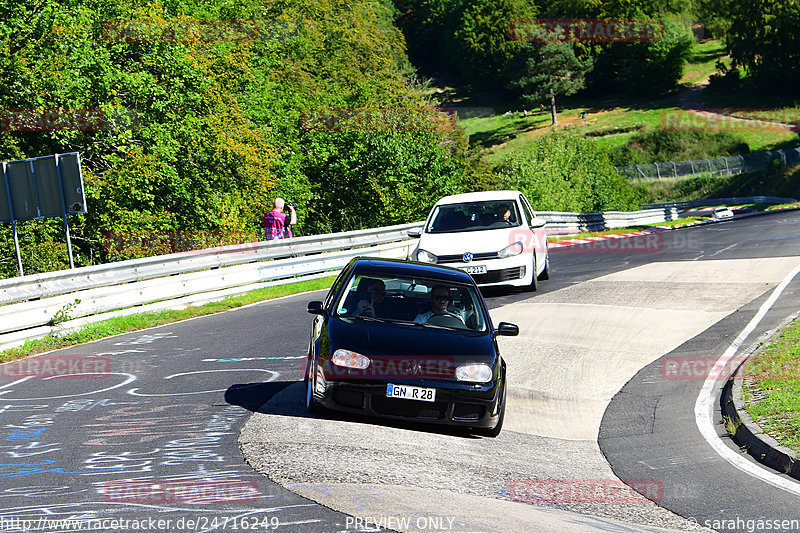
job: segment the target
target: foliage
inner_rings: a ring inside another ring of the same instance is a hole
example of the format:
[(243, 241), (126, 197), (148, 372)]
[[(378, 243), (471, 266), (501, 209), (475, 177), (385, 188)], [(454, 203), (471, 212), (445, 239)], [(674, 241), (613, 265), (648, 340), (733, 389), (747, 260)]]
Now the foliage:
[(800, 7), (792, 0), (756, 0), (745, 2), (730, 1), (727, 6), (730, 13), (730, 27), (727, 33), (727, 45), (735, 68), (744, 67), (758, 86), (775, 92), (790, 91), (800, 83), (800, 41), (797, 30), (800, 25)]
[(723, 131), (713, 132), (701, 130), (690, 130), (684, 131), (655, 128), (649, 128), (634, 135), (628, 143), (613, 149), (610, 154), (611, 160), (614, 166), (624, 166), (674, 160), (675, 161), (734, 155), (749, 153), (749, 146), (732, 133)]
[(656, 18), (663, 26), (662, 38), (649, 42), (619, 43), (610, 43), (597, 47), (594, 71), (588, 75), (589, 85), (593, 91), (607, 91), (631, 95), (659, 95), (674, 89), (682, 76), (685, 64), (691, 55), (693, 36), (691, 30), (681, 21), (673, 17), (661, 16)]
[[(175, 243), (172, 236), (195, 232), (185, 243), (208, 244), (210, 235), (227, 244), (230, 236), (255, 235), (274, 196), (282, 196), (299, 206), (300, 234), (328, 229), (337, 231), (402, 220), (416, 203), (430, 204), (437, 188), (456, 191), (462, 172), (458, 134), (450, 130), (366, 132), (308, 132), (301, 127), (303, 114), (322, 107), (370, 109), (430, 108), (405, 54), (404, 36), (394, 27), (390, 5), (363, 0), (280, 0), (266, 4), (256, 0), (233, 3), (225, 1), (157, 0), (147, 3), (107, 0), (45, 0), (23, 3), (0, 0), (5, 16), (0, 27), (0, 108), (97, 109), (114, 120), (93, 131), (0, 131), (0, 155), (6, 160), (72, 151), (81, 152), (89, 214), (70, 218), (77, 265), (148, 255)], [(66, 256), (59, 220), (20, 223), (20, 237), (26, 273), (65, 268)], [(0, 275), (15, 275), (17, 266), (9, 230), (0, 232)], [(225, 25), (232, 20), (253, 21), (256, 31), (246, 38), (229, 38)], [(353, 207), (352, 213), (331, 212), (334, 189), (336, 200)], [(120, 237), (154, 246), (114, 246)], [(210, 25), (222, 29), (209, 35), (197, 33)], [(381, 199), (375, 205), (367, 203), (374, 194)], [(127, 32), (113, 32), (121, 24)]]
[(606, 152), (596, 147), (593, 141), (568, 133), (557, 133), (553, 132), (544, 137), (528, 151), (513, 155), (498, 167), (500, 186), (523, 191), (537, 210), (577, 212), (592, 212), (608, 210), (635, 210), (639, 203), (635, 190), (613, 168)]

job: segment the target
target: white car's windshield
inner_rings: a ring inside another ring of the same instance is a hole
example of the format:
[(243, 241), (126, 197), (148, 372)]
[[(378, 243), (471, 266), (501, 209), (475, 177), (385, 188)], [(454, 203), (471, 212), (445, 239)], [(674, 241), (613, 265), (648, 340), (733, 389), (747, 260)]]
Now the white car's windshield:
[(430, 280), (398, 277), (387, 277), (376, 275), (357, 275), (350, 279), (345, 291), (335, 307), (334, 313), (341, 318), (362, 318), (380, 321), (402, 322), (481, 332), (486, 331), (487, 323), (486, 317), (478, 295), (473, 287), (466, 285), (448, 284)]
[(442, 233), (472, 231), (513, 227), (519, 226), (521, 218), (515, 200), (497, 200), (455, 204), (440, 205), (435, 208), (426, 227), (427, 233)]

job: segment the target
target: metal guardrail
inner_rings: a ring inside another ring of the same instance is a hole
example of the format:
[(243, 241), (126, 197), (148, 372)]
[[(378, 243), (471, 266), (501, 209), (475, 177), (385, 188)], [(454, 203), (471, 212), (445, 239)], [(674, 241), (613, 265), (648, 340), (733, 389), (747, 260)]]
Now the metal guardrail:
[(653, 224), (678, 219), (676, 208), (667, 206), (631, 212), (624, 212), (614, 211), (594, 213), (537, 212), (537, 215), (547, 220), (547, 231), (552, 234), (585, 231), (592, 231)]
[(648, 208), (673, 208), (682, 209), (698, 207), (734, 204), (760, 203), (769, 204), (782, 204), (795, 203), (799, 200), (792, 198), (785, 198), (769, 196), (754, 196), (750, 197), (739, 197), (717, 198), (701, 200), (646, 204), (641, 207)]
[[(0, 312), (0, 345), (26, 338), (40, 337), (58, 329), (49, 325), (58, 312), (66, 313), (72, 318), (85, 317), (119, 309), (178, 299), (182, 297), (240, 287), (251, 290), (254, 284), (341, 269), (351, 258), (361, 255), (371, 255), (406, 258), (411, 243), (405, 231), (423, 224), (419, 222), (381, 228), (221, 247), (198, 251), (180, 253), (0, 280)], [(26, 337), (25, 330), (33, 334)]]
[[(53, 323), (60, 312), (76, 322), (103, 318), (103, 313), (141, 306), (159, 305), (163, 308), (188, 297), (244, 292), (276, 280), (293, 280), (299, 276), (313, 276), (342, 268), (353, 256), (368, 255), (406, 258), (414, 242), (407, 237), (407, 230), (421, 227), (425, 221), (379, 228), (274, 241), (240, 244), (45, 273), (0, 280), (0, 347), (19, 343), (24, 339), (42, 337), (59, 329)], [(633, 212), (580, 213), (540, 212), (540, 216), (548, 221), (548, 232), (555, 233), (650, 224), (678, 218), (675, 209), (660, 208)]]

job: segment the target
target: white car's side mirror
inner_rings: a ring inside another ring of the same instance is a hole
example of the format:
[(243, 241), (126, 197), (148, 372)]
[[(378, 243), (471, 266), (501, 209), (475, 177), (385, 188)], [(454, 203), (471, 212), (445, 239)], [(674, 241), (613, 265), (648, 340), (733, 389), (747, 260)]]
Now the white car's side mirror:
[(409, 229), (411, 230), (407, 230), (407, 235), (412, 238), (419, 238), (421, 234), (421, 230), (419, 229)]
[(531, 221), (531, 228), (541, 228), (545, 226), (547, 222), (544, 218), (534, 217)]

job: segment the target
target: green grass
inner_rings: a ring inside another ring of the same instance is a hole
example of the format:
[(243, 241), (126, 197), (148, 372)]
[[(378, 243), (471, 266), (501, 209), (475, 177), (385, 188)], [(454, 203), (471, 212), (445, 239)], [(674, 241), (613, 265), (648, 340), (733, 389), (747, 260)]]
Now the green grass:
[(775, 339), (755, 358), (748, 363), (745, 370), (745, 377), (754, 381), (746, 380), (743, 389), (743, 396), (748, 414), (763, 428), (765, 432), (777, 440), (780, 444), (800, 453), (800, 319), (796, 320)]
[(769, 211), (770, 210), (775, 210), (786, 207), (796, 207), (794, 208), (800, 207), (800, 203), (789, 203), (785, 204), (781, 204), (768, 206), (765, 210)]
[(696, 84), (704, 80), (716, 72), (716, 62), (719, 58), (726, 66), (730, 66), (731, 60), (726, 54), (724, 41), (718, 40), (707, 40), (695, 44), (690, 58), (685, 67), (683, 76), (679, 83), (689, 86)]
[[(626, 143), (641, 129), (659, 127), (681, 110), (677, 95), (669, 97), (648, 102), (594, 101), (579, 102), (573, 99), (563, 99), (558, 113), (559, 125), (552, 127), (550, 114), (530, 114), (526, 117), (521, 116), (522, 105), (507, 115), (503, 108), (497, 110), (495, 115), (470, 117), (458, 121), (466, 130), (471, 145), (480, 144), (484, 149), (484, 156), (489, 163), (497, 164), (515, 152), (528, 150), (541, 136), (554, 129), (571, 130), (591, 138), (599, 145), (609, 150)], [(750, 151), (755, 152), (798, 145), (800, 141), (796, 133), (776, 128), (766, 128), (749, 124), (733, 124), (731, 131), (739, 139), (748, 145)], [(580, 112), (587, 112), (586, 120), (579, 117)], [(787, 113), (787, 117), (795, 116)]]
[(119, 334), (226, 311), (246, 305), (262, 301), (304, 292), (329, 288), (336, 277), (328, 277), (288, 284), (272, 286), (198, 306), (191, 306), (181, 310), (167, 310), (143, 313), (110, 319), (85, 325), (78, 330), (27, 341), (22, 346), (0, 352), (0, 362), (11, 361), (34, 354), (79, 344)]

